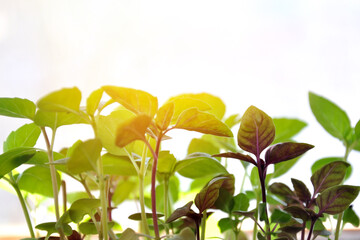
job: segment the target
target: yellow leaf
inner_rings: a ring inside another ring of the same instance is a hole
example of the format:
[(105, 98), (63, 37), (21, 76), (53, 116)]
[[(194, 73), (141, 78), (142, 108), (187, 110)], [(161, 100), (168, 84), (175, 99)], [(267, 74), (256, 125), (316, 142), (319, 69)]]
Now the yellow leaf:
[(72, 88), (64, 88), (60, 90), (51, 93), (40, 99), (37, 103), (38, 108), (44, 111), (55, 112), (78, 112), (80, 107), (81, 95), (81, 94), (80, 90), (76, 87)]
[(94, 91), (93, 91), (87, 99), (86, 110), (89, 115), (94, 115), (94, 114), (98, 107), (103, 94), (103, 89), (98, 89)]
[(107, 86), (103, 86), (102, 89), (113, 99), (118, 102), (126, 108), (133, 112), (137, 114), (145, 114), (153, 118), (157, 111), (158, 107), (158, 102), (157, 98), (148, 93), (144, 91), (128, 88), (123, 87)]
[(168, 127), (170, 123), (174, 113), (174, 108), (175, 106), (173, 102), (169, 102), (161, 107), (158, 112), (156, 117), (155, 122), (157, 126), (160, 130), (166, 130)]

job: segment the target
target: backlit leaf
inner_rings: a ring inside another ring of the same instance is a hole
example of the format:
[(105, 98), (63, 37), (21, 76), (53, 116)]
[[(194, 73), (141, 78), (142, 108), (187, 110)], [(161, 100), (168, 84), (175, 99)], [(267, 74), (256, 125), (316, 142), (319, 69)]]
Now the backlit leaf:
[(311, 199), (311, 195), (310, 192), (306, 186), (302, 181), (292, 178), (291, 179), (292, 183), (296, 194), (299, 199), (303, 202), (306, 202), (310, 200)]
[(144, 91), (130, 88), (110, 86), (103, 86), (104, 91), (113, 99), (117, 102), (124, 106), (124, 107), (137, 114), (143, 114), (147, 115), (151, 118), (154, 117), (158, 109), (158, 102), (157, 98), (148, 93)]
[(242, 193), (240, 193), (233, 197), (231, 205), (231, 211), (247, 211), (249, 206), (250, 206), (250, 203), (249, 199), (246, 194)]
[(359, 221), (360, 223), (359, 217), (355, 212), (353, 209), (354, 208), (350, 205), (351, 206), (344, 211), (343, 220), (344, 224), (349, 223), (353, 225), (355, 227), (359, 227)]
[(248, 152), (250, 152), (257, 156), (259, 156), (262, 151), (273, 142), (275, 135), (275, 127), (273, 122), (271, 118), (265, 113), (259, 109), (253, 106), (250, 106), (243, 115), (238, 134), (237, 138), (239, 147)]
[(273, 142), (273, 144), (275, 144), (281, 142), (287, 142), (290, 140), (297, 134), (305, 127), (308, 125), (306, 123), (302, 121), (297, 119), (281, 118), (273, 118), (273, 120), (275, 127), (275, 138)]
[(351, 129), (350, 121), (345, 111), (332, 102), (325, 98), (315, 94), (316, 93), (309, 92), (309, 100), (311, 109), (313, 113), (317, 120), (329, 134), (341, 140), (344, 140)]
[(96, 171), (97, 167), (97, 161), (100, 155), (100, 154), (102, 147), (101, 142), (97, 139), (90, 139), (77, 145), (72, 154), (67, 162), (67, 169), (71, 172), (75, 174), (77, 174), (88, 171)]
[(102, 156), (103, 166), (104, 170), (104, 174), (114, 175), (125, 176), (133, 176), (137, 175), (136, 169), (127, 156), (118, 156), (107, 153)]
[(68, 125), (85, 123), (89, 122), (83, 117), (81, 115), (69, 112), (70, 113), (64, 112), (50, 112), (39, 110), (36, 113), (34, 123), (35, 121), (35, 124), (41, 127), (49, 127), (54, 130), (61, 126)]
[[(322, 168), (324, 166), (332, 162), (339, 161), (343, 161), (343, 157), (326, 157), (328, 158), (323, 158), (316, 161), (315, 161), (311, 167), (311, 171), (313, 175), (317, 170), (318, 170)], [(352, 166), (351, 165), (347, 168), (346, 172), (344, 180), (345, 178), (345, 180), (349, 178), (351, 174), (352, 170)]]
[(127, 228), (121, 235), (119, 239), (120, 240), (137, 240), (139, 239), (135, 232), (135, 231), (130, 228)]
[(355, 199), (358, 195), (360, 188), (360, 187), (355, 186), (343, 185), (339, 185), (341, 186), (336, 186), (329, 188), (324, 191), (316, 198), (316, 202), (319, 208), (319, 214), (326, 213), (330, 214), (332, 215), (337, 214), (342, 212), (349, 207), (349, 206)]
[(117, 129), (116, 136), (116, 145), (120, 147), (124, 147), (128, 144), (136, 140), (144, 140), (145, 138), (145, 133), (152, 120), (149, 116), (144, 114), (140, 114), (131, 119), (124, 122), (119, 125)]
[[(51, 176), (49, 167), (39, 165), (39, 166), (30, 167), (20, 174), (20, 176), (18, 180), (18, 184), (20, 189), (28, 192), (31, 193), (39, 194), (48, 197), (53, 197), (53, 189)], [(58, 183), (62, 181), (58, 172), (56, 172), (56, 178)], [(58, 190), (60, 189), (60, 185), (58, 185)]]
[(188, 130), (190, 131), (194, 131), (206, 134), (210, 134), (218, 136), (232, 137), (233, 135), (231, 131), (224, 123), (219, 120), (213, 115), (208, 113), (202, 112), (195, 108), (190, 109), (186, 110), (180, 115), (176, 124), (175, 128)]
[(80, 199), (74, 202), (69, 209), (69, 215), (72, 221), (76, 223), (78, 223), (82, 220), (85, 215), (93, 215), (98, 207), (100, 207), (100, 200), (98, 199), (89, 199), (85, 198), (87, 199)]
[(272, 146), (266, 151), (265, 160), (267, 165), (272, 164), (274, 164), (292, 159), (301, 155), (315, 146), (312, 145), (304, 143), (285, 142), (287, 143), (280, 143)]
[[(40, 230), (47, 231), (47, 236), (49, 236), (54, 233), (58, 233), (60, 229), (56, 227), (56, 222), (47, 222), (45, 223), (39, 224), (35, 226), (35, 228)], [(68, 236), (72, 234), (72, 228), (67, 224), (63, 224), (62, 226), (64, 233), (64, 234)]]
[(158, 110), (155, 122), (158, 128), (163, 131), (167, 129), (170, 124), (172, 118), (174, 114), (175, 106), (176, 105), (172, 102), (168, 102), (170, 103), (165, 104)]
[(219, 195), (219, 190), (227, 177), (215, 177), (196, 195), (195, 200), (195, 204), (199, 210), (200, 214), (201, 213), (207, 209), (213, 207)]
[[(83, 222), (79, 224), (79, 230), (82, 234), (89, 235), (94, 235), (98, 234), (98, 232), (96, 226), (94, 222)], [(114, 222), (108, 222), (108, 229), (111, 229), (115, 224)]]
[(103, 94), (103, 89), (98, 89), (94, 91), (93, 91), (87, 99), (86, 108), (86, 112), (90, 115), (94, 115), (94, 114), (98, 108), (99, 104)]
[(8, 151), (0, 155), (0, 179), (6, 174), (10, 172), (14, 169), (26, 162), (32, 158), (36, 152), (36, 150), (32, 148), (26, 147), (19, 147), (21, 148), (16, 148)]
[(190, 201), (182, 207), (178, 208), (172, 213), (168, 219), (166, 219), (166, 223), (169, 223), (174, 221), (181, 217), (185, 216), (191, 211), (191, 207), (193, 203), (193, 201)]
[(218, 147), (214, 145), (211, 141), (206, 140), (202, 138), (193, 138), (188, 146), (187, 154), (189, 154), (197, 152), (201, 152), (206, 153), (212, 155), (217, 153), (220, 151)]
[(225, 119), (224, 123), (230, 128), (234, 127), (235, 125), (240, 123), (241, 121), (241, 116), (238, 114), (234, 114)]
[(355, 131), (355, 135), (357, 140), (360, 141), (360, 119), (355, 126), (354, 131)]
[(194, 179), (209, 176), (215, 176), (221, 174), (226, 174), (228, 173), (225, 167), (221, 165), (221, 163), (207, 154), (203, 153), (196, 153), (188, 155), (186, 159), (176, 162), (175, 171), (182, 175), (182, 176)]
[(57, 91), (51, 93), (41, 98), (37, 103), (38, 108), (44, 111), (57, 112), (78, 112), (80, 107), (81, 95), (81, 94), (80, 90), (76, 87), (72, 88), (64, 88)]
[(230, 229), (234, 229), (235, 226), (236, 228), (237, 223), (238, 222), (230, 218), (223, 218), (218, 221), (218, 226), (220, 230), (221, 233), (223, 233), (228, 230)]
[(16, 98), (0, 98), (0, 115), (11, 117), (22, 118), (27, 118), (33, 120), (35, 115), (36, 107), (36, 105), (31, 101), (26, 99)]
[(298, 161), (302, 156), (300, 156), (293, 159), (282, 162), (280, 162), (274, 165), (274, 171), (272, 177), (272, 178), (276, 178), (281, 176), (289, 171)]
[(131, 180), (126, 180), (128, 181), (122, 181), (118, 183), (115, 190), (111, 200), (112, 200), (115, 206), (119, 205), (121, 203), (127, 199), (130, 195), (136, 188), (137, 184), (136, 182)]
[(314, 194), (320, 193), (326, 189), (328, 188), (342, 183), (343, 180), (346, 172), (346, 169), (351, 165), (343, 161), (337, 161), (328, 164), (323, 167), (315, 172), (311, 177), (311, 181), (314, 187)]
[(162, 151), (159, 153), (158, 160), (158, 165), (157, 172), (163, 174), (172, 174), (174, 171), (175, 166), (176, 162), (176, 158), (168, 151)]
[(115, 144), (116, 135), (116, 131), (119, 125), (120, 124), (131, 119), (131, 118), (135, 117), (134, 113), (126, 109), (122, 109), (120, 110), (116, 110), (112, 112), (106, 116), (99, 115), (96, 121), (97, 127), (97, 135), (105, 149), (110, 153), (116, 155), (126, 155), (126, 152)]
[(13, 149), (17, 147), (34, 147), (40, 135), (41, 131), (39, 127), (33, 123), (29, 123), (31, 124), (26, 124), (19, 128), (17, 130), (10, 133), (3, 145), (3, 151), (5, 152), (11, 149)]

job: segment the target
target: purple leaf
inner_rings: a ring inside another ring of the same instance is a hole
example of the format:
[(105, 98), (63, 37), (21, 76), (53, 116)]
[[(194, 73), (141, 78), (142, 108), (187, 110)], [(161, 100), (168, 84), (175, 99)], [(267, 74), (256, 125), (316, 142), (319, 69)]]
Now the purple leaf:
[(285, 161), (290, 160), (299, 156), (314, 147), (313, 145), (302, 143), (287, 142), (285, 143), (280, 143), (273, 146), (268, 149), (265, 156), (265, 161), (267, 165), (272, 164), (274, 164)]

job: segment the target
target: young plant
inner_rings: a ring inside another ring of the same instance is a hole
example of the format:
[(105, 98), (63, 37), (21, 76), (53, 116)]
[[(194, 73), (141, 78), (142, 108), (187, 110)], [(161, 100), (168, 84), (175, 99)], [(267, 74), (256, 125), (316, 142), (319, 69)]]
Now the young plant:
[(313, 147), (311, 144), (287, 142), (277, 144), (271, 147), (266, 152), (264, 161), (260, 155), (273, 141), (275, 137), (275, 128), (272, 119), (265, 113), (259, 109), (253, 106), (250, 106), (243, 115), (237, 137), (239, 147), (244, 150), (254, 155), (255, 159), (249, 155), (238, 152), (231, 152), (214, 155), (217, 157), (222, 157), (233, 158), (253, 164), (257, 169), (262, 197), (262, 204), (260, 204), (258, 209), (260, 213), (261, 220), (265, 221), (265, 229), (262, 230), (267, 240), (270, 240), (272, 231), (270, 228), (270, 223), (267, 208), (267, 203), (266, 186), (265, 182), (267, 173), (267, 169), (269, 165), (286, 161), (294, 158), (304, 153)]

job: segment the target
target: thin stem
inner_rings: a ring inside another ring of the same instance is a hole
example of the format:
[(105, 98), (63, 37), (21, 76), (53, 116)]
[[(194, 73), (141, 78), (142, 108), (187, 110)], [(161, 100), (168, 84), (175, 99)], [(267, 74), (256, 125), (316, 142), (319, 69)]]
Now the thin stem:
[[(165, 177), (164, 184), (164, 214), (165, 220), (167, 220), (169, 216), (168, 217), (168, 212), (169, 204), (168, 206), (169, 196), (168, 198), (169, 194), (169, 178), (167, 177)], [(169, 229), (167, 225), (165, 229), (166, 230), (166, 234), (169, 235)]]
[[(145, 234), (149, 236), (150, 234), (149, 226), (147, 221), (145, 207), (144, 187), (144, 180), (146, 173), (146, 161), (147, 151), (147, 147), (144, 146), (142, 154), (141, 163), (140, 168), (138, 172), (139, 184), (139, 197), (141, 213), (141, 222), (143, 230), (145, 233)], [(148, 240), (151, 240), (149, 239), (151, 238), (147, 237)]]
[[(58, 190), (58, 184), (56, 176), (56, 172), (55, 165), (52, 163), (54, 162), (53, 155), (53, 148), (55, 139), (56, 129), (54, 129), (52, 134), (51, 143), (50, 142), (48, 136), (46, 132), (45, 127), (41, 127), (41, 130), (43, 134), (46, 144), (49, 162), (50, 163), (49, 165), (52, 183), (53, 192), (56, 221), (58, 221), (60, 217), (59, 207)], [(65, 240), (65, 236), (62, 227), (62, 225), (59, 231), (60, 237), (61, 240)]]
[(67, 209), (67, 198), (66, 187), (66, 183), (63, 179), (62, 183), (62, 187), (63, 199), (63, 212), (65, 213)]
[(311, 224), (311, 225), (308, 236), (307, 240), (311, 240), (311, 236), (313, 232), (314, 226), (317, 219), (312, 219)]
[(35, 236), (32, 225), (29, 213), (23, 196), (20, 190), (11, 173), (10, 174), (10, 179), (8, 179), (4, 177), (3, 179), (7, 180), (15, 190), (19, 200), (25, 217), (27, 224), (31, 237), (31, 238), (35, 238)]
[(206, 209), (203, 213), (203, 215), (201, 223), (201, 240), (205, 240), (206, 227), (207, 215)]
[[(341, 231), (342, 220), (343, 216), (343, 212), (342, 212), (339, 214), (338, 215), (336, 227), (335, 234), (335, 238), (333, 239), (338, 240), (339, 240), (339, 236)], [(351, 150), (352, 149), (348, 146), (346, 146), (345, 152), (343, 160), (346, 162), (347, 162), (348, 156)]]
[(103, 165), (101, 156), (100, 156), (98, 161), (99, 181), (100, 196), (101, 208), (101, 219), (102, 231), (103, 239), (106, 240), (108, 239), (107, 212), (107, 198), (106, 194), (107, 192), (106, 188), (105, 179), (103, 168)]

